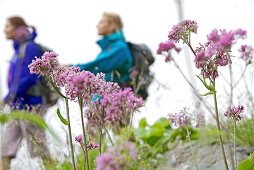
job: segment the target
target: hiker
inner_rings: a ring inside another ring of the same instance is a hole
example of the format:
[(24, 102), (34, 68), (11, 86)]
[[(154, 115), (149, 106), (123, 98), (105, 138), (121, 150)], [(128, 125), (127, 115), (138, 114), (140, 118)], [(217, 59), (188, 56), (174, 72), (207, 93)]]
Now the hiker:
[[(36, 31), (34, 27), (29, 27), (22, 18), (17, 16), (14, 16), (7, 19), (4, 31), (8, 40), (12, 40), (15, 53), (10, 62), (8, 77), (8, 83), (9, 91), (7, 95), (1, 103), (4, 104), (8, 104), (12, 110), (25, 110), (30, 112), (34, 112), (38, 115), (43, 116), (46, 112), (45, 108), (46, 108), (41, 97), (39, 96), (31, 95), (32, 89), (41, 78), (34, 74), (30, 74), (28, 66), (35, 58), (35, 56), (39, 57), (42, 55), (40, 49), (34, 42), (37, 35)], [(3, 139), (1, 149), (1, 159), (3, 169), (6, 170), (10, 168), (10, 162), (12, 158), (15, 158), (18, 149), (23, 137), (25, 137), (27, 141), (31, 157), (40, 156), (42, 157), (44, 163), (50, 159), (48, 150), (45, 144), (45, 131), (41, 129), (36, 125), (30, 122), (15, 120), (8, 125), (5, 132)], [(24, 51), (24, 56), (20, 54)], [(26, 44), (24, 49), (24, 44)]]
[(105, 81), (111, 81), (119, 83), (120, 86), (123, 87), (123, 83), (130, 80), (131, 69), (133, 66), (133, 58), (130, 50), (125, 40), (122, 29), (123, 29), (123, 25), (120, 16), (117, 14), (108, 12), (104, 12), (102, 17), (97, 26), (98, 31), (98, 35), (103, 36), (97, 43), (101, 48), (102, 50), (94, 61), (84, 64), (80, 64), (74, 65), (80, 67), (81, 70), (89, 71), (95, 74), (101, 72), (105, 73)]

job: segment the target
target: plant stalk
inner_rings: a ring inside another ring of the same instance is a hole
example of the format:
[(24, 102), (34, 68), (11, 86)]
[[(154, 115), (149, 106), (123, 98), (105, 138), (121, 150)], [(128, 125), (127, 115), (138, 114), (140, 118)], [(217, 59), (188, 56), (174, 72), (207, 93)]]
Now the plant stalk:
[(234, 150), (235, 164), (235, 168), (237, 168), (237, 164), (236, 153), (236, 120), (234, 120)]
[[(217, 100), (216, 96), (216, 92), (214, 92), (214, 101), (216, 116), (216, 122), (217, 128), (219, 132), (219, 133), (218, 135), (221, 149), (224, 162), (226, 170), (229, 170), (226, 157), (224, 148), (222, 139), (221, 134), (220, 125), (218, 111)], [(214, 79), (213, 85), (215, 88), (215, 81)]]
[(73, 145), (72, 141), (71, 126), (69, 112), (68, 98), (65, 98), (66, 109), (67, 115), (67, 119), (69, 123), (68, 126), (69, 141), (71, 150), (71, 154), (72, 160), (73, 170), (76, 170), (74, 155)]
[(81, 119), (82, 125), (83, 135), (85, 150), (85, 157), (87, 168), (87, 170), (89, 170), (89, 166), (88, 153), (87, 147), (86, 134), (84, 123), (83, 114), (83, 100), (80, 96), (78, 100), (79, 100), (80, 109), (81, 113), (80, 111), (81, 115)]
[(191, 140), (189, 131), (187, 126), (185, 125), (187, 132), (188, 138), (189, 140), (192, 153), (192, 154), (196, 168), (198, 170), (198, 167), (196, 159), (192, 145), (192, 141)]

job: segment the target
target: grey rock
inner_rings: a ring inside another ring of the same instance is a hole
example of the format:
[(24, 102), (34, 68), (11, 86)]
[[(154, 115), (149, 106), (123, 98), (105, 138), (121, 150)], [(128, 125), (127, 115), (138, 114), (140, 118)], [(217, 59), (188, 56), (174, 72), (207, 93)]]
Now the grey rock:
[[(225, 170), (225, 167), (220, 146), (219, 144), (213, 145), (208, 145), (197, 144), (193, 145), (194, 154), (195, 152), (198, 168), (200, 170)], [(164, 166), (158, 169), (165, 170), (196, 170), (196, 168), (189, 143), (185, 143), (180, 145), (179, 145), (172, 150), (168, 151), (165, 155), (165, 156), (167, 160)], [(239, 163), (246, 159), (254, 150), (254, 147), (240, 146), (236, 148), (237, 162)], [(225, 154), (226, 152), (227, 162), (230, 170), (231, 168), (232, 170), (231, 160), (230, 162), (228, 147), (230, 146), (226, 144), (224, 144)], [(233, 145), (231, 145), (232, 149), (233, 152)]]

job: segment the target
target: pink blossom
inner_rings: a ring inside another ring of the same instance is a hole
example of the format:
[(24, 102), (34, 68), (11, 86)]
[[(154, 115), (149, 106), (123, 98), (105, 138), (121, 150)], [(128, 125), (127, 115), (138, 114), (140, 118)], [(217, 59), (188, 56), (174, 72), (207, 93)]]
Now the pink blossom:
[(169, 40), (165, 42), (159, 44), (159, 47), (157, 51), (157, 54), (165, 54), (165, 62), (169, 62), (173, 59), (172, 58), (171, 54), (172, 50), (176, 50), (174, 51), (179, 52), (181, 51), (181, 48), (176, 47), (175, 42), (174, 44), (174, 40)]
[(241, 53), (240, 58), (244, 60), (246, 63), (247, 64), (251, 64), (252, 62), (252, 61), (254, 50), (252, 47), (253, 46), (244, 45), (243, 44), (239, 50)]
[(202, 51), (199, 51), (196, 53), (195, 60), (194, 60), (196, 64), (197, 69), (198, 68), (201, 68), (207, 65), (207, 60), (211, 57), (206, 55), (206, 51), (204, 50), (200, 50)]
[(177, 126), (182, 127), (189, 126), (191, 122), (190, 121), (190, 116), (188, 112), (187, 113), (187, 108), (185, 108), (178, 113), (172, 113), (168, 114), (168, 116), (169, 122), (171, 126)]
[(189, 43), (189, 38), (190, 32), (197, 33), (197, 29), (198, 27), (196, 21), (186, 20), (183, 21), (174, 26), (173, 27), (171, 31), (169, 33), (168, 37), (170, 40), (174, 40), (175, 42), (179, 42), (179, 40), (183, 40), (185, 43)]
[(223, 114), (227, 117), (231, 117), (234, 121), (240, 121), (242, 119), (241, 112), (242, 114), (244, 110), (244, 106), (242, 106), (238, 105), (237, 107), (233, 106), (230, 108), (229, 106), (228, 110)]
[(107, 153), (103, 153), (98, 157), (96, 157), (96, 170), (121, 170), (121, 169), (116, 160), (115, 160), (113, 155)]
[(175, 42), (174, 44), (174, 40), (169, 40), (165, 42), (159, 44), (159, 47), (157, 51), (157, 54), (161, 54), (163, 51), (168, 52), (169, 50), (173, 49), (177, 52), (180, 52), (181, 50), (181, 48), (176, 47)]
[(197, 119), (195, 128), (196, 127), (197, 128), (201, 127), (205, 127), (206, 125), (205, 117), (203, 113), (199, 113), (198, 115), (197, 113)]
[(240, 38), (245, 39), (247, 36), (247, 31), (246, 30), (238, 29), (234, 31), (235, 36)]
[(45, 52), (40, 58), (36, 57), (36, 60), (32, 60), (32, 63), (27, 67), (30, 69), (30, 73), (33, 74), (39, 74), (43, 76), (48, 75), (46, 76), (50, 76), (55, 69), (58, 65), (58, 62), (56, 57), (59, 55), (54, 52)]
[(214, 29), (211, 33), (207, 35), (207, 38), (209, 41), (216, 42), (219, 40), (220, 36), (218, 34), (218, 30), (216, 29)]
[(98, 148), (98, 144), (93, 143), (95, 142), (89, 141), (89, 144), (87, 146), (89, 151), (90, 149), (92, 151), (93, 150), (97, 150)]
[(80, 135), (75, 137), (75, 141), (81, 144), (82, 146), (83, 142), (83, 137), (84, 136)]
[(124, 118), (138, 110), (144, 103), (142, 98), (136, 98), (131, 88), (126, 88), (123, 90), (119, 90), (119, 92), (113, 92), (110, 94), (105, 95), (101, 100), (101, 104), (107, 108), (105, 110), (106, 114), (104, 120), (107, 122), (109, 122), (123, 119)]
[(123, 145), (119, 145), (108, 148), (106, 152), (102, 154), (98, 157), (96, 157), (96, 166), (97, 166), (96, 170), (106, 170), (104, 169), (111, 170), (126, 169), (131, 168), (131, 159), (134, 160), (136, 159), (138, 150), (134, 143), (133, 144), (129, 142), (128, 142)]

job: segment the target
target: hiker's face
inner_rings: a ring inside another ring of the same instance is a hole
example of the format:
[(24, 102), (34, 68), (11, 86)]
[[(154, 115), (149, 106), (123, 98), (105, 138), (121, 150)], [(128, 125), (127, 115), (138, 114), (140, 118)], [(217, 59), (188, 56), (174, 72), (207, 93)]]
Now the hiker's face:
[(9, 39), (15, 40), (14, 39), (15, 31), (15, 27), (13, 26), (9, 20), (7, 20), (6, 23), (4, 31), (6, 35), (6, 38)]
[(106, 17), (102, 17), (97, 26), (98, 31), (98, 35), (106, 36), (111, 34), (114, 33), (115, 29), (115, 25), (114, 23), (110, 23)]

